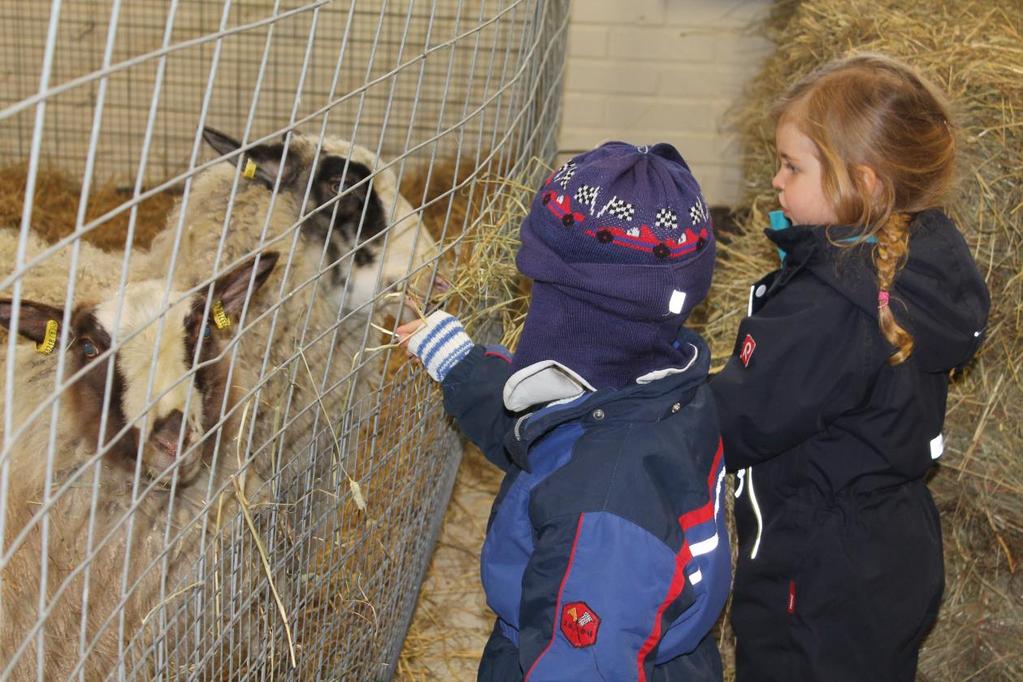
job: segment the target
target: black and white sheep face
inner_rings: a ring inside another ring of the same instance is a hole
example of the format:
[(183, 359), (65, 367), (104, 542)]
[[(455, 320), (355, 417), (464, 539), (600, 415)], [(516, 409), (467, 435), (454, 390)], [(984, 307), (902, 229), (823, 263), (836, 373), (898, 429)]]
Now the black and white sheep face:
[[(165, 281), (152, 280), (128, 284), (120, 305), (115, 291), (99, 305), (77, 307), (72, 313), (67, 347), (68, 377), (76, 378), (67, 390), (73, 407), (68, 410), (85, 442), (107, 449), (109, 461), (133, 469), (140, 453), (144, 472), (169, 484), (168, 471), (177, 466), (179, 485), (192, 481), (215, 444), (210, 435), (224, 409), (225, 372), (218, 362), (221, 346), (213, 312), (205, 318), (206, 290), (188, 297), (172, 290), (165, 299)], [(270, 252), (244, 263), (215, 281), (213, 294), (218, 314), (236, 315), (242, 308), (251, 279), (254, 292), (265, 282), (276, 262), (278, 254)], [(60, 323), (64, 314), (62, 309), (22, 299), (17, 333), (37, 343), (46, 343), (48, 323)], [(0, 303), (0, 324), (9, 328), (11, 303), (3, 299)], [(162, 301), (178, 301), (167, 308)]]
[[(137, 284), (126, 291), (122, 307), (113, 299), (75, 316), (75, 334), (78, 338), (76, 358), (85, 370), (91, 357), (108, 350), (110, 337), (122, 340), (113, 358), (115, 377), (111, 408), (114, 424), (106, 433), (111, 437), (128, 423), (133, 425), (125, 444), (142, 443), (142, 458), (147, 471), (157, 475), (178, 464), (180, 480), (189, 480), (197, 473), (202, 448), (191, 447), (200, 442), (204, 432), (203, 409), (210, 396), (198, 386), (216, 385), (203, 375), (210, 374), (210, 367), (200, 365), (216, 343), (209, 324), (197, 325), (190, 319), (194, 302), (187, 298), (166, 310), (163, 330), (158, 321), (164, 289), (162, 281), (148, 281)], [(97, 407), (94, 399), (102, 395), (102, 385), (107, 369), (105, 362), (88, 369), (85, 380), (88, 389), (76, 393), (92, 405), (83, 408)], [(197, 369), (189, 381), (193, 360), (197, 360)], [(189, 347), (199, 350), (197, 359), (189, 354)], [(181, 294), (171, 293), (171, 300), (179, 299)]]
[[(245, 151), (243, 168), (251, 162), (250, 175), (271, 190), (279, 182), (280, 191), (288, 191), (300, 202), (304, 200), (302, 232), (326, 247), (322, 266), (342, 299), (346, 310), (356, 309), (367, 303), (382, 289), (404, 279), (413, 265), (415, 251), (425, 252), (434, 248), (430, 238), (420, 227), (419, 217), (411, 214), (394, 219), (397, 189), (389, 172), (385, 182), (374, 172), (378, 160), (369, 151), (345, 141), (332, 138), (324, 139), (317, 157), (317, 139), (310, 136), (292, 134), (285, 157), (285, 143), (257, 145)], [(204, 132), (204, 139), (219, 153), (226, 155), (241, 149), (240, 142), (208, 127)], [(386, 239), (383, 233), (389, 226), (392, 232)]]
[[(328, 246), (328, 262), (336, 262), (343, 256), (353, 251), (354, 265), (364, 267), (376, 261), (382, 245), (380, 239), (375, 239), (387, 224), (380, 198), (374, 190), (370, 169), (364, 165), (338, 155), (322, 153), (316, 165), (316, 177), (304, 210), (309, 217), (303, 228), (323, 240), (330, 234), (331, 242)], [(306, 172), (313, 166), (309, 161)]]

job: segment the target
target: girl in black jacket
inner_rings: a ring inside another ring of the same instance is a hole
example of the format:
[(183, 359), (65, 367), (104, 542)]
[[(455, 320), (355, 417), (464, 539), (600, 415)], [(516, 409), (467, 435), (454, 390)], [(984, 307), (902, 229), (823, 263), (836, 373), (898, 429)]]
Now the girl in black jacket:
[(786, 253), (782, 267), (752, 286), (748, 317), (741, 323), (733, 357), (711, 384), (718, 405), (727, 467), (738, 474), (736, 515), (740, 545), (731, 617), (737, 637), (737, 680), (913, 680), (920, 644), (936, 618), (944, 583), (940, 519), (923, 479), (941, 453), (949, 372), (970, 361), (982, 339), (989, 306), (988, 292), (959, 231), (938, 207), (951, 184), (956, 143), (943, 95), (909, 67), (885, 56), (864, 54), (830, 63), (793, 86), (776, 107), (776, 141), (780, 167), (772, 183), (792, 227), (767, 234)]

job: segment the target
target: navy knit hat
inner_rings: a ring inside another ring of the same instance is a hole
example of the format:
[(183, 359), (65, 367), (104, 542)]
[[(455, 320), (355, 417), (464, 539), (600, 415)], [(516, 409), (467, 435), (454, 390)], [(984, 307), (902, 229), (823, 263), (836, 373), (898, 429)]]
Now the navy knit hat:
[(667, 143), (639, 147), (621, 142), (610, 142), (571, 159), (545, 181), (521, 227), (522, 244), (516, 260), (519, 270), (534, 281), (531, 304), (513, 364), (513, 371), (541, 360), (553, 359), (573, 369), (597, 388), (621, 387), (650, 372), (685, 365), (690, 356), (673, 344), (689, 312), (705, 297), (711, 285), (715, 248), (709, 213), (696, 180), (678, 151)]

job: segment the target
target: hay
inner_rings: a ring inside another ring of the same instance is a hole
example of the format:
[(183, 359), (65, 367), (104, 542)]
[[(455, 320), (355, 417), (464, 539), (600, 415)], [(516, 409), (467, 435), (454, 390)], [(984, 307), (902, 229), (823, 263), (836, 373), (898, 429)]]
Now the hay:
[(402, 175), (400, 185), (401, 193), (412, 205), (421, 210), (422, 220), (436, 242), (454, 241), (466, 225), (470, 224), (469, 215), (473, 213), (474, 199), (479, 199), (479, 193), (471, 179), (480, 172), (474, 160), (468, 156), (456, 157), (445, 157), (428, 164), (420, 164), (407, 169)]
[[(499, 327), (506, 332), (501, 343), (513, 346), (527, 306), (528, 284), (519, 276), (514, 264), (514, 256), (518, 246), (518, 226), (527, 211), (526, 204), (533, 192), (533, 177), (550, 169), (534, 158), (518, 180), (498, 177), (475, 165), (468, 156), (457, 158), (443, 158), (430, 165), (415, 167), (402, 178), (401, 193), (421, 210), (424, 223), (441, 248), (441, 272), (449, 281), (449, 290), (426, 305), (428, 311), (440, 307), (458, 316), (471, 332), (478, 323), (486, 328)], [(392, 363), (396, 357), (403, 363), (403, 354), (392, 354)]]
[[(772, 129), (765, 113), (787, 85), (816, 66), (853, 48), (885, 52), (911, 61), (946, 89), (956, 106), (960, 130), (961, 182), (949, 210), (964, 232), (992, 292), (993, 306), (987, 341), (975, 363), (954, 382), (949, 395), (945, 455), (931, 483), (942, 517), (946, 548), (946, 591), (939, 622), (922, 650), (919, 677), (925, 680), (1023, 680), (1023, 570), (1023, 461), (1018, 454), (1023, 446), (1020, 340), (1023, 329), (1023, 125), (1023, 4), (994, 2), (936, 3), (925, 0), (883, 0), (871, 4), (869, 12), (852, 0), (778, 1), (761, 28), (779, 47), (756, 76), (733, 118), (743, 137), (747, 193), (736, 212), (743, 230), (718, 243), (719, 257), (710, 296), (691, 316), (691, 324), (709, 340), (717, 369), (730, 357), (738, 325), (745, 312), (749, 283), (777, 266), (777, 253), (761, 232), (777, 202), (769, 183), (775, 169)], [(467, 538), (457, 534), (484, 518), (486, 503), (467, 516), (461, 495), (496, 485), (498, 474), (484, 484), (470, 457), (459, 475), (456, 492), (399, 667), (400, 679), (469, 679), (473, 666), (456, 663), (469, 650), (479, 653), (489, 633), (489, 621), (469, 627), (456, 614), (476, 608), (483, 595), (475, 576), (482, 530)], [(521, 327), (526, 292), (514, 269), (514, 228), (525, 211), (507, 202), (504, 217), (488, 216), (494, 234), (478, 249), (481, 256), (464, 262), (459, 293), (486, 287), (514, 304), (500, 309), (508, 343), (513, 346)], [(725, 624), (719, 639), (730, 679), (732, 636)]]
[(931, 486), (942, 515), (945, 539), (946, 591), (939, 622), (921, 651), (921, 680), (1023, 679), (1023, 580), (1019, 566), (1023, 551), (1023, 438), (1020, 339), (1023, 332), (1023, 89), (1023, 4), (986, 1), (956, 3), (925, 0), (880, 0), (865, 11), (863, 3), (850, 0), (808, 0), (779, 3), (766, 25), (766, 33), (779, 46), (754, 80), (735, 117), (743, 138), (748, 194), (741, 207), (750, 209), (745, 234), (721, 249), (705, 330), (719, 362), (729, 355), (751, 280), (772, 267), (776, 256), (759, 230), (767, 224), (766, 211), (776, 208), (775, 192), (769, 186), (775, 167), (772, 130), (765, 113), (790, 83), (818, 65), (851, 49), (884, 52), (908, 60), (941, 85), (952, 98), (960, 131), (960, 183), (948, 209), (964, 233), (991, 291), (993, 304), (987, 340), (976, 361), (951, 387), (945, 431), (946, 450)]
[[(78, 212), (81, 192), (81, 180), (72, 177), (58, 168), (44, 164), (37, 173), (32, 215), (32, 229), (47, 241), (53, 243), (73, 232)], [(0, 167), (0, 226), (8, 227), (19, 226), (22, 217), (28, 165), (21, 163)], [(164, 228), (166, 217), (172, 207), (176, 197), (172, 190), (166, 190), (144, 200), (138, 206), (133, 243), (135, 247), (148, 248), (155, 235)], [(131, 211), (126, 210), (112, 217), (85, 234), (83, 239), (108, 252), (120, 251), (125, 248)], [(132, 200), (132, 192), (107, 181), (95, 185), (90, 193), (85, 218), (85, 224)]]
[[(439, 538), (398, 663), (396, 678), (404, 681), (473, 679), (485, 644), (493, 626), (493, 614), (489, 611), (479, 578), (479, 555), (484, 538), (486, 519), (504, 473), (486, 461), (475, 447), (469, 447), (463, 460)], [(477, 180), (477, 204), (471, 205), (466, 227), (459, 239), (450, 232), (441, 247), (452, 247), (446, 259), (455, 267), (451, 272), (451, 286), (442, 304), (446, 310), (458, 312), (469, 333), (479, 339), (500, 330), (501, 342), (513, 348), (521, 328), (528, 302), (528, 288), (513, 264), (518, 245), (518, 229), (540, 175), (551, 170), (535, 159), (518, 179), (496, 178), (482, 173)], [(440, 405), (440, 389), (416, 366), (418, 381), (424, 380), (422, 399)], [(405, 371), (413, 366), (402, 359)], [(439, 185), (454, 186), (447, 179)], [(453, 177), (441, 170), (440, 177)], [(431, 219), (423, 214), (429, 228)]]
[(468, 447), (461, 465), (445, 520), (417, 606), (416, 614), (405, 641), (395, 678), (408, 682), (432, 680), (473, 680), (483, 648), (493, 626), (493, 615), (487, 606), (479, 575), (479, 558), (490, 508), (499, 488), (503, 473), (484, 459), (476, 448)]

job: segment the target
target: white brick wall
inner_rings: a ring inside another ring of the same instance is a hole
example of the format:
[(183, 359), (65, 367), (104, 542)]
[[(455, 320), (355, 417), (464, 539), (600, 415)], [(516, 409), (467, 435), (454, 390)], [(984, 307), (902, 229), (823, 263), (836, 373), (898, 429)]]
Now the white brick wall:
[(744, 83), (754, 76), (772, 45), (753, 34), (753, 28), (772, 3), (766, 0), (574, 0), (569, 33), (563, 115), (559, 143), (564, 156), (575, 154), (610, 138), (639, 143), (670, 142), (677, 146), (692, 168), (710, 204), (733, 204), (740, 195), (741, 172), (737, 142), (725, 126), (724, 115), (741, 94)]

